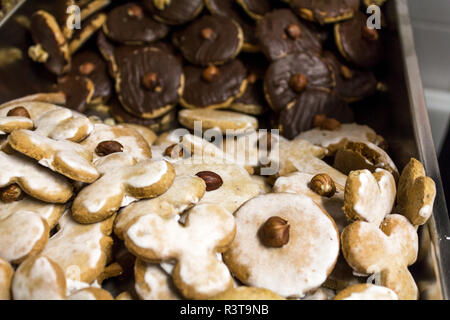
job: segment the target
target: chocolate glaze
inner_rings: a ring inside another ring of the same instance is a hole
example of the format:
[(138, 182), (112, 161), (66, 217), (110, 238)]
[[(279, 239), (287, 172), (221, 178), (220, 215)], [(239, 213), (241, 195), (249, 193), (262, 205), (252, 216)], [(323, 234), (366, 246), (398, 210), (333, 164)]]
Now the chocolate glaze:
[(213, 106), (218, 106), (224, 104), (228, 100), (238, 96), (242, 93), (242, 85), (245, 80), (247, 75), (247, 71), (242, 63), (238, 60), (234, 60), (226, 64), (218, 67), (220, 72), (218, 78), (212, 82), (208, 82), (203, 79), (202, 76), (204, 68), (197, 67), (189, 65), (184, 68), (184, 72), (186, 77), (186, 86), (183, 96), (183, 100), (190, 105), (200, 108), (205, 108)]
[(66, 95), (66, 107), (76, 111), (81, 112), (85, 111), (87, 104), (91, 101), (92, 95), (94, 91), (94, 86), (91, 80), (85, 77), (72, 75), (67, 75), (62, 78), (58, 79), (58, 83), (55, 87), (55, 91), (62, 92)]
[[(242, 31), (239, 25), (230, 19), (225, 17), (216, 15), (212, 16), (206, 15), (191, 24), (182, 30), (174, 34), (174, 43), (182, 52), (185, 58), (190, 62), (197, 65), (206, 66), (212, 64), (221, 64), (232, 59), (238, 54), (242, 47)], [(202, 37), (202, 33), (206, 28), (209, 31), (208, 38)]]
[(279, 128), (283, 136), (289, 139), (292, 139), (302, 132), (312, 128), (313, 120), (314, 116), (318, 114), (324, 114), (328, 117), (333, 118), (343, 123), (348, 123), (354, 121), (354, 116), (352, 111), (347, 104), (343, 100), (339, 99), (335, 93), (319, 89), (308, 89), (299, 97), (294, 104), (282, 111), (279, 116)]
[(158, 9), (154, 4), (155, 0), (143, 0), (143, 4), (150, 10), (157, 19), (171, 25), (178, 25), (183, 24), (192, 20), (202, 11), (204, 4), (203, 0), (170, 0), (170, 3), (162, 10)]
[[(314, 32), (313, 32), (295, 16), (291, 10), (287, 9), (278, 9), (280, 10), (275, 10), (265, 16), (258, 24), (256, 30), (256, 35), (259, 40), (260, 45), (263, 52), (269, 60), (276, 60), (282, 58), (288, 54), (300, 51), (311, 51), (320, 53), (322, 50), (322, 45), (320, 40)], [(301, 33), (300, 37), (295, 39), (290, 36), (287, 31), (288, 27), (292, 25), (300, 27)]]
[[(126, 44), (133, 43), (149, 43), (165, 37), (169, 31), (169, 28), (165, 25), (154, 20), (146, 15), (145, 10), (139, 5), (135, 3), (129, 3), (115, 8), (109, 12), (105, 26), (106, 34), (112, 40)], [(142, 13), (141, 17), (130, 15), (129, 12), (134, 6), (141, 8)]]
[(265, 92), (271, 106), (276, 112), (280, 111), (297, 98), (303, 93), (297, 93), (291, 88), (290, 83), (292, 76), (299, 74), (306, 75), (307, 83), (306, 89), (316, 88), (329, 89), (334, 86), (332, 75), (326, 63), (317, 55), (307, 52), (290, 54), (282, 59), (276, 61), (271, 64), (267, 71), (265, 79)]
[[(358, 11), (360, 4), (360, 0), (291, 0), (290, 5), (295, 12), (303, 18), (321, 23), (321, 24), (335, 22), (343, 19), (347, 19), (352, 17), (356, 11)], [(308, 11), (311, 16), (307, 15), (304, 11)]]
[(267, 13), (271, 11), (272, 7), (271, 2), (270, 0), (237, 0), (237, 1), (252, 17), (261, 18)]

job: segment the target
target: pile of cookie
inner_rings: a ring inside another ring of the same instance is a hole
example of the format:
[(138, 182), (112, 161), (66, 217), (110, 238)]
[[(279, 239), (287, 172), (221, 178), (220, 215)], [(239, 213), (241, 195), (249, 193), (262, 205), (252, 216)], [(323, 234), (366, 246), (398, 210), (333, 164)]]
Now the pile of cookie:
[[(61, 1), (53, 14), (39, 9), (31, 18), (32, 45), (28, 55), (58, 77), (53, 93), (38, 93), (0, 105), (0, 299), (152, 299), (419, 299), (417, 284), (408, 269), (418, 258), (417, 228), (426, 223), (432, 213), (436, 189), (420, 162), (413, 158), (400, 172), (388, 154), (387, 142), (370, 127), (356, 123), (349, 103), (366, 98), (381, 88), (371, 70), (382, 57), (379, 31), (367, 28), (365, 15), (360, 11), (372, 1), (350, 1), (150, 0), (110, 4), (109, 0)], [(73, 4), (81, 6), (81, 30), (68, 28), (75, 16), (64, 9)], [(260, 129), (277, 128), (279, 132)]]

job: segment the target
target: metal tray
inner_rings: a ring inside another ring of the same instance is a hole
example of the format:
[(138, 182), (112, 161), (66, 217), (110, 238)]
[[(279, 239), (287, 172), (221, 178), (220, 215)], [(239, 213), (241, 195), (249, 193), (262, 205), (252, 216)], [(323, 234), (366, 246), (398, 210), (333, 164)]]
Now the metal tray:
[[(390, 146), (390, 154), (399, 168), (404, 167), (411, 156), (423, 161), (427, 174), (436, 181), (437, 193), (433, 215), (427, 225), (419, 229), (420, 245), (418, 261), (410, 268), (419, 287), (421, 299), (450, 299), (450, 223), (445, 200), (424, 97), (407, 4), (407, 0), (393, 0), (386, 3), (385, 12), (388, 26), (384, 31), (386, 35), (386, 60), (380, 75), (389, 88), (387, 92), (360, 104), (355, 109), (357, 122), (369, 125), (386, 138)], [(31, 41), (27, 31), (20, 23), (36, 9), (45, 9), (51, 11), (52, 1), (42, 0), (29, 0), (0, 25), (0, 50), (6, 47), (16, 47), (23, 51), (23, 59), (5, 68), (0, 66), (0, 103), (28, 94), (46, 90), (55, 79), (42, 68), (27, 59), (27, 48)]]

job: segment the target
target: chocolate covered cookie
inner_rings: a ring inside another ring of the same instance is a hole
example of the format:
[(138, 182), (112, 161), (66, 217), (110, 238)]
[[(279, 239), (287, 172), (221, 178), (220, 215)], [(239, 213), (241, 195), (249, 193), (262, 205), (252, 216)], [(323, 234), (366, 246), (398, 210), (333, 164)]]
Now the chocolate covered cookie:
[(222, 16), (212, 15), (214, 16), (205, 15), (185, 28), (174, 34), (173, 40), (175, 44), (181, 51), (186, 60), (194, 64), (204, 66), (222, 64), (232, 59), (238, 55), (243, 45), (243, 33), (241, 27), (231, 19)]
[(358, 11), (360, 4), (360, 0), (291, 0), (289, 3), (294, 11), (301, 17), (306, 20), (318, 22), (319, 24), (332, 23), (348, 19), (353, 17), (356, 11)]
[(349, 102), (352, 102), (363, 99), (370, 96), (376, 92), (378, 83), (372, 71), (365, 70), (361, 70), (350, 67), (344, 64), (331, 52), (325, 52), (323, 56), (327, 64), (332, 68), (336, 84), (336, 92), (341, 98)]
[(281, 134), (288, 139), (292, 139), (302, 132), (313, 128), (314, 124), (314, 119), (316, 115), (326, 115), (327, 117), (335, 119), (342, 123), (348, 123), (354, 121), (354, 116), (352, 111), (347, 104), (334, 93), (327, 90), (317, 89), (308, 89), (294, 101), (296, 102), (292, 104), (280, 112), (279, 119), (279, 129)]
[(268, 13), (258, 24), (256, 30), (256, 35), (259, 41), (261, 49), (268, 59), (273, 61), (282, 58), (288, 54), (300, 51), (316, 52), (319, 53), (322, 51), (322, 45), (320, 39), (304, 24), (300, 20), (290, 9), (279, 9)]
[(148, 16), (142, 6), (136, 3), (128, 3), (115, 8), (109, 12), (106, 23), (103, 25), (103, 29), (106, 35), (111, 39), (118, 42), (126, 44), (135, 44), (150, 43), (165, 37), (169, 31), (169, 28), (165, 25), (152, 19), (152, 18)]
[(180, 25), (188, 22), (194, 19), (202, 10), (204, 6), (203, 0), (144, 0), (143, 2), (146, 7), (151, 11), (156, 19), (167, 24), (172, 25)]
[(247, 77), (248, 85), (243, 95), (240, 97), (234, 100), (230, 107), (232, 110), (252, 115), (260, 115), (264, 113), (269, 110), (266, 100), (264, 97), (264, 85), (263, 78), (259, 77), (256, 73), (251, 72)]
[(271, 2), (271, 0), (236, 0), (238, 4), (240, 4), (247, 14), (254, 19), (258, 20), (263, 18), (265, 14), (266, 14), (271, 11), (272, 7)]
[(58, 83), (55, 87), (55, 91), (62, 92), (66, 95), (66, 107), (76, 111), (81, 112), (85, 111), (88, 103), (90, 103), (95, 90), (93, 82), (88, 78), (80, 76), (71, 75), (67, 75), (63, 77), (58, 79)]
[(77, 51), (97, 32), (102, 26), (105, 22), (107, 18), (106, 14), (99, 13), (94, 15), (83, 21), (81, 25), (81, 29), (77, 30), (74, 33), (71, 41), (69, 44), (69, 48), (70, 54), (74, 54)]
[(296, 100), (306, 91), (310, 89), (320, 89), (328, 92), (334, 85), (333, 75), (328, 66), (318, 55), (308, 52), (302, 52), (289, 55), (282, 59), (276, 61), (271, 64), (267, 71), (264, 83), (264, 89), (266, 97), (272, 109), (277, 112), (281, 111)]
[(49, 71), (57, 75), (60, 75), (68, 71), (70, 68), (71, 59), (68, 45), (66, 39), (59, 26), (55, 18), (49, 13), (40, 9), (34, 13), (31, 18), (31, 25), (30, 27), (31, 35), (35, 44), (28, 49), (28, 54), (33, 61), (44, 64)]
[(182, 66), (178, 59), (172, 55), (155, 48), (139, 48), (131, 52), (125, 53), (126, 57), (119, 59), (117, 74), (115, 74), (116, 86), (116, 91), (123, 107), (129, 112), (139, 117), (148, 118), (153, 119), (159, 117), (172, 109), (178, 102), (184, 88), (184, 78)]
[(94, 51), (88, 50), (75, 54), (72, 61), (72, 68), (68, 74), (86, 77), (92, 81), (95, 89), (92, 98), (92, 102), (97, 103), (101, 103), (108, 100), (112, 93), (112, 82), (108, 75), (107, 65), (100, 55)]
[(367, 26), (367, 16), (359, 11), (353, 19), (335, 24), (334, 29), (336, 44), (340, 52), (345, 59), (353, 63), (357, 66), (364, 68), (371, 68), (378, 64), (382, 56), (382, 42), (380, 36), (380, 32), (376, 29), (372, 29)]
[(244, 93), (247, 86), (247, 72), (243, 64), (238, 60), (234, 60), (221, 66), (211, 66), (206, 68), (202, 68), (190, 65), (184, 68), (184, 72), (186, 79), (186, 85), (185, 90), (180, 102), (185, 108), (207, 108), (216, 109), (228, 107), (233, 101)]
[(205, 3), (209, 11), (213, 14), (224, 16), (232, 19), (240, 25), (243, 31), (244, 37), (243, 51), (250, 52), (255, 52), (259, 51), (259, 45), (258, 40), (255, 35), (255, 30), (256, 26), (255, 22), (251, 19), (237, 3), (236, 1), (224, 0), (205, 0)]

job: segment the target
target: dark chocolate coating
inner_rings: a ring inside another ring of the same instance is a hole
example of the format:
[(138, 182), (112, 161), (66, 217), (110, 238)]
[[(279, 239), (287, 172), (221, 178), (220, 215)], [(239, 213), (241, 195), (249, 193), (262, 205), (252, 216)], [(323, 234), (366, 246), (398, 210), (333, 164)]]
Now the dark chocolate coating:
[(212, 82), (208, 82), (203, 79), (202, 76), (204, 68), (197, 67), (189, 65), (184, 68), (184, 71), (186, 79), (186, 86), (183, 96), (183, 100), (190, 105), (199, 108), (206, 108), (211, 106), (215, 106), (223, 104), (228, 100), (238, 96), (241, 94), (242, 85), (247, 75), (247, 71), (242, 63), (238, 60), (234, 60), (224, 65), (219, 66), (220, 74), (218, 78)]
[[(174, 35), (174, 42), (182, 52), (187, 61), (197, 65), (204, 66), (212, 64), (221, 64), (234, 58), (240, 52), (242, 45), (242, 31), (239, 25), (230, 19), (225, 17), (216, 15), (212, 16), (206, 15), (191, 24)], [(210, 39), (205, 39), (202, 35), (202, 30), (209, 28), (212, 32)]]
[(243, 10), (235, 1), (227, 0), (205, 0), (206, 5), (209, 10), (212, 14), (221, 15), (226, 17), (231, 18), (238, 23), (241, 27), (243, 31), (244, 35), (244, 43), (251, 46), (258, 46), (258, 39), (256, 38), (255, 31), (256, 24)]
[(235, 100), (234, 102), (246, 105), (257, 105), (262, 107), (265, 109), (269, 109), (267, 102), (264, 97), (264, 94), (263, 83), (262, 79), (258, 79), (257, 81), (253, 83), (249, 83), (243, 95)]
[[(362, 99), (370, 96), (376, 92), (377, 86), (377, 81), (372, 71), (360, 70), (351, 68), (342, 63), (332, 52), (325, 52), (323, 56), (326, 62), (332, 68), (336, 84), (336, 93), (342, 98), (347, 101), (353, 101)], [(350, 70), (352, 75), (351, 78), (345, 78), (341, 69), (343, 65)]]
[(313, 126), (313, 120), (316, 114), (325, 114), (327, 117), (336, 119), (342, 123), (348, 123), (353, 122), (354, 118), (353, 112), (345, 102), (337, 97), (337, 95), (332, 92), (331, 93), (325, 90), (315, 89), (308, 89), (298, 98), (294, 104), (282, 111), (279, 116), (279, 128), (282, 135), (288, 139), (292, 139), (302, 132), (311, 129)]
[[(322, 45), (320, 39), (304, 24), (300, 20), (290, 9), (280, 9), (279, 10), (275, 10), (265, 16), (258, 24), (256, 30), (256, 35), (259, 40), (260, 45), (263, 52), (269, 60), (276, 60), (282, 58), (288, 54), (300, 51), (311, 51), (319, 53), (322, 51)], [(295, 39), (289, 36), (286, 30), (291, 25), (296, 25), (300, 27), (301, 31), (301, 35), (299, 38)]]
[[(93, 82), (95, 90), (92, 99), (94, 100), (100, 97), (104, 102), (111, 96), (112, 92), (112, 82), (108, 74), (107, 65), (104, 61), (99, 54), (93, 51), (88, 50), (76, 54), (73, 58), (71, 71), (68, 73), (72, 75), (86, 76)], [(86, 63), (92, 63), (95, 67), (92, 72), (87, 75), (80, 72), (80, 66)]]
[(90, 102), (94, 89), (92, 81), (85, 77), (68, 75), (62, 78), (58, 79), (58, 84), (55, 86), (56, 90), (54, 91), (63, 92), (66, 96), (66, 102), (65, 107), (80, 112), (86, 111), (86, 105)]
[(154, 3), (155, 0), (143, 0), (143, 4), (153, 13), (156, 18), (168, 24), (173, 25), (178, 25), (186, 23), (192, 20), (202, 11), (204, 4), (203, 0), (170, 0), (170, 2), (163, 10), (159, 10)]
[[(165, 25), (152, 19), (152, 18), (146, 15), (144, 8), (136, 3), (128, 3), (126, 4), (115, 8), (109, 12), (106, 23), (107, 36), (111, 39), (118, 42), (126, 44), (134, 43), (150, 43), (163, 38), (168, 34), (169, 28)], [(131, 16), (128, 12), (133, 5), (142, 8), (142, 17)]]
[(271, 11), (272, 7), (271, 2), (270, 0), (239, 0), (238, 2), (247, 10), (252, 14), (258, 16), (263, 16), (267, 13)]
[[(178, 103), (182, 86), (183, 71), (181, 64), (177, 58), (167, 53), (155, 48), (139, 48), (127, 53), (117, 59), (118, 65), (118, 73), (116, 76), (116, 90), (123, 106), (127, 111), (139, 116), (146, 118), (153, 118), (157, 117), (166, 110)], [(148, 73), (155, 73), (157, 76), (157, 86), (162, 90), (149, 90), (142, 85), (142, 77)]]
[(362, 31), (363, 27), (366, 26), (367, 20), (367, 16), (359, 11), (353, 19), (342, 22), (335, 25), (335, 38), (339, 49), (346, 59), (358, 66), (364, 68), (372, 68), (379, 63), (382, 56), (382, 52), (383, 50), (381, 38), (372, 41), (365, 38)]
[(68, 50), (67, 43), (54, 17), (44, 11), (37, 11), (32, 16), (30, 30), (34, 43), (40, 44), (49, 56), (45, 64), (46, 68), (51, 72), (57, 75), (60, 75), (65, 72), (70, 68), (70, 57)]
[(307, 82), (306, 89), (317, 88), (329, 89), (333, 87), (334, 83), (332, 75), (328, 66), (319, 56), (309, 52), (290, 54), (282, 59), (276, 61), (271, 64), (267, 71), (265, 79), (265, 93), (269, 103), (274, 110), (278, 112), (285, 108), (287, 105), (303, 94), (303, 92), (299, 93), (295, 92), (290, 86), (291, 77), (297, 74), (302, 74), (306, 76)]
[[(293, 10), (302, 17), (306, 19), (315, 21), (321, 23), (321, 24), (326, 23), (334, 22), (352, 17), (359, 8), (360, 4), (360, 0), (291, 0), (290, 4)], [(302, 10), (306, 9), (313, 15), (311, 17), (307, 17)]]

